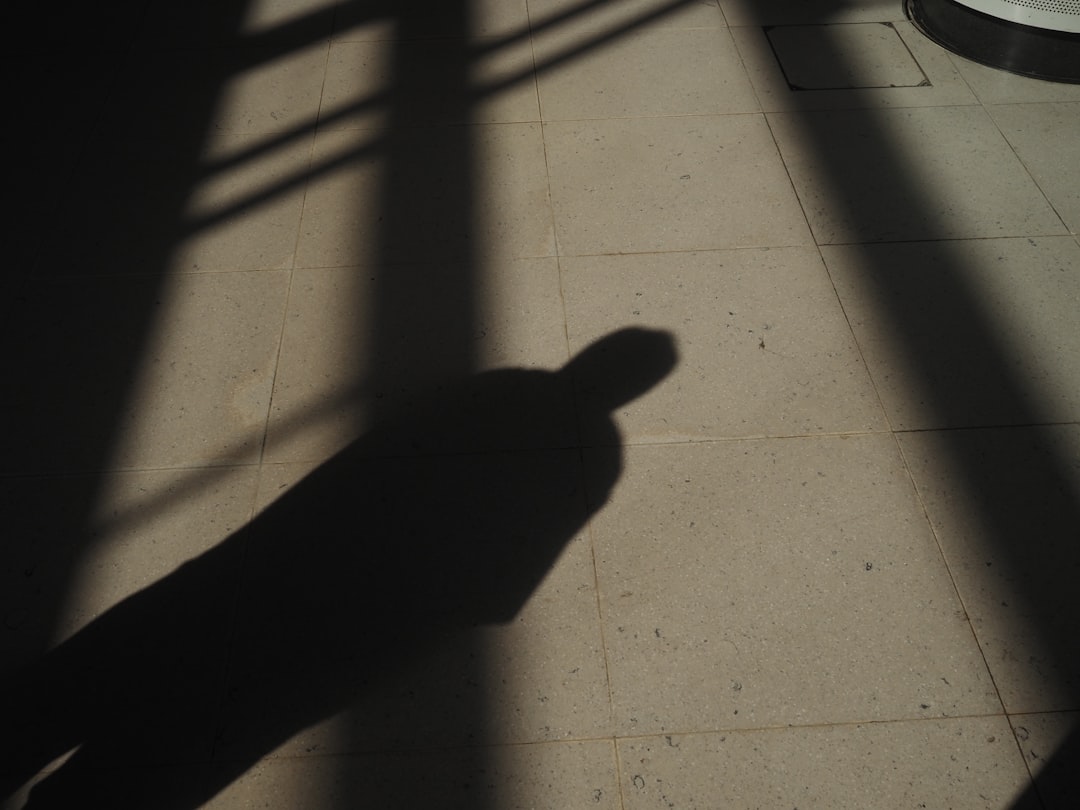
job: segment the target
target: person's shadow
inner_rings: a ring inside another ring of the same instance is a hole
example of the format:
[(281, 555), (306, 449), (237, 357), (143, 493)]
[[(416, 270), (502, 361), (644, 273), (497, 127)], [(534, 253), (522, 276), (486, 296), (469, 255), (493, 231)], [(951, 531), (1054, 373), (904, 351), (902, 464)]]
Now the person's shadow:
[[(639, 396), (665, 377), (677, 362), (674, 341), (667, 333), (628, 328), (597, 341), (556, 372), (504, 370), (480, 374), (443, 389), (371, 431), (300, 481), (246, 526), (161, 580), (121, 602), (3, 686), (4, 796), (12, 795), (49, 763), (72, 749), (76, 752), (32, 789), (26, 807), (196, 808), (296, 733), (334, 715), (422, 662), (429, 646), (477, 625), (506, 622), (515, 616), (589, 515), (605, 502), (621, 471), (620, 440), (610, 410)], [(216, 762), (209, 777), (190, 780), (155, 778), (153, 766), (211, 755)], [(577, 441), (552, 447), (574, 387), (578, 429), (591, 449), (583, 466)]]

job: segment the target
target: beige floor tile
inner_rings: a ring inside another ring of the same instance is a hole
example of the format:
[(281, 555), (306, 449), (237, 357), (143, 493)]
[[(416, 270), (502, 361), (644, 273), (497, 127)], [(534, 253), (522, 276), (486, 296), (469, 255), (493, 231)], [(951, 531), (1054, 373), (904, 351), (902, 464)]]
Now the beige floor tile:
[(1063, 102), (1080, 100), (1080, 85), (1045, 81), (1015, 74), (973, 62), (957, 55), (950, 54), (950, 58), (978, 98), (984, 105), (1041, 102)]
[(195, 274), (174, 277), (159, 294), (153, 329), (147, 340), (119, 424), (112, 465), (121, 468), (241, 463), (256, 460), (261, 449), (270, 400), (288, 283), (287, 274), (279, 272)]
[(1073, 233), (1080, 233), (1080, 103), (1004, 105), (988, 108), (991, 115), (1060, 216)]
[[(677, 441), (739, 436), (784, 435), (883, 429), (885, 424), (876, 396), (817, 252), (809, 248), (593, 257), (561, 260), (571, 351), (576, 351), (605, 332), (630, 324), (672, 330), (679, 343), (680, 361), (673, 374), (647, 394), (619, 409), (619, 424), (628, 442)], [(592, 389), (604, 390), (604, 380), (583, 380), (577, 387), (587, 401)]]
[(1075, 424), (1039, 429), (922, 432), (900, 435), (902, 448), (1005, 706), (1011, 712), (1075, 710), (1080, 706), (1080, 655), (1075, 644), (1077, 618), (1074, 573), (1080, 561), (1075, 542), (1080, 500), (1080, 431)]
[(240, 31), (243, 35), (265, 36), (277, 28), (294, 28), (304, 25), (313, 25), (316, 20), (321, 24), (338, 3), (338, 0), (252, 0), (245, 5)]
[(789, 185), (762, 118), (753, 114), (682, 119), (649, 119), (545, 124), (544, 133), (551, 173), (551, 191), (561, 255), (573, 255), (809, 244), (810, 238), (802, 212)]
[[(470, 43), (456, 40), (417, 41), (411, 42), (367, 41), (335, 42), (331, 47), (320, 115), (320, 129), (380, 127), (391, 121), (398, 124), (523, 122), (540, 120), (533, 69), (532, 50), (528, 39), (511, 43), (485, 39)], [(431, 62), (440, 64), (439, 73), (432, 76)]]
[[(633, 32), (539, 73), (538, 79), (541, 102), (545, 121), (580, 119), (757, 112), (759, 108), (735, 47), (726, 28), (701, 29), (650, 29)], [(538, 50), (537, 59), (541, 65), (550, 55), (547, 48)], [(560, 40), (551, 45), (555, 51), (566, 46)]]
[(201, 134), (212, 131), (245, 132), (278, 132), (295, 128), (312, 128), (316, 119), (327, 56), (327, 42), (316, 41), (283, 53), (278, 47), (223, 49), (132, 49), (126, 71), (131, 81), (123, 83), (105, 105), (107, 129), (117, 132), (135, 130), (145, 135), (175, 137), (181, 133)]
[(1017, 739), (1036, 784), (1043, 806), (1049, 810), (1067, 810), (1074, 804), (1080, 784), (1080, 777), (1075, 768), (1080, 726), (1080, 714), (1074, 712), (1022, 715), (1015, 715), (1010, 718)]
[(66, 238), (44, 244), (38, 270), (48, 275), (81, 275), (99, 273), (127, 273), (158, 275), (163, 273), (276, 269), (290, 269), (295, 251), (312, 139), (310, 132), (287, 137), (269, 134), (217, 132), (206, 140), (122, 139), (95, 142), (97, 159), (78, 171), (71, 186), (63, 193), (57, 217), (65, 223)]
[(258, 483), (253, 512), (257, 514), (263, 511), (291, 488), (319, 466), (319, 462), (306, 462), (281, 463), (269, 462), (259, 466), (258, 473)]
[[(918, 69), (926, 76), (924, 85), (901, 86), (861, 87), (854, 89), (826, 89), (803, 91), (791, 89), (765, 33), (759, 28), (736, 28), (731, 31), (761, 104), (766, 111), (775, 111), (945, 106), (975, 103), (975, 97), (943, 50), (923, 37), (908, 23), (892, 23)], [(846, 60), (848, 68), (865, 82), (869, 80), (869, 74), (880, 69), (875, 51), (863, 54), (861, 60), (870, 63), (864, 68), (859, 56), (848, 54), (837, 44), (837, 52), (830, 58)], [(838, 25), (829, 27), (846, 30), (854, 26)]]
[(168, 467), (183, 465), (248, 462), (258, 459), (266, 426), (288, 283), (285, 272), (189, 274), (177, 276), (160, 292), (156, 322), (145, 347), (119, 421), (117, 441), (111, 464), (119, 468)]
[(495, 808), (549, 808), (553, 810), (569, 807), (619, 808), (618, 776), (615, 770), (614, 746), (608, 741), (597, 740), (585, 742), (569, 742), (531, 746), (501, 747), (493, 750), (491, 758), (496, 775), (506, 775), (497, 782), (491, 806)]
[(477, 307), (480, 325), (474, 350), (481, 369), (510, 366), (547, 369), (560, 367), (568, 359), (565, 333), (565, 313), (560, 286), (558, 265), (553, 258), (539, 258), (501, 262), (482, 268), (479, 279), (480, 293), (477, 297)]
[[(384, 249), (382, 242), (387, 238), (380, 227), (389, 195), (387, 163), (391, 145), (387, 136), (378, 130), (357, 130), (353, 131), (327, 131), (316, 136), (312, 152), (311, 177), (306, 194), (300, 233), (297, 244), (296, 268), (354, 265), (374, 260)], [(410, 223), (406, 222), (399, 227), (408, 231)], [(425, 194), (422, 186), (415, 194)]]
[(715, 0), (576, 0), (529, 0), (530, 21), (534, 37), (538, 40), (551, 34), (564, 34), (569, 31), (585, 31), (604, 36), (618, 36), (629, 31), (665, 28), (712, 28), (724, 26), (724, 19)]
[(1080, 297), (1080, 250), (1071, 237), (1030, 239), (1005, 239), (824, 248), (823, 254), (846, 313), (894, 427), (908, 429), (1030, 423), (1037, 421), (1074, 421), (1080, 417), (1080, 337), (1075, 330), (1075, 303)]
[(18, 473), (247, 463), (258, 459), (266, 423), (288, 283), (286, 272), (179, 274), (164, 284), (157, 279), (117, 276), (46, 281), (35, 285), (20, 302), (29, 314), (37, 313), (21, 336), (31, 348), (13, 367), (14, 379), (33, 380), (33, 386), (8, 411), (22, 427), (5, 438), (3, 462), (7, 470)]
[(863, 0), (837, 3), (833, 0), (765, 0), (718, 0), (729, 26), (750, 26), (900, 21), (905, 19), (902, 3), (895, 0)]
[(405, 753), (342, 757), (313, 757), (264, 760), (206, 806), (211, 809), (286, 808), (301, 806), (321, 810), (367, 803), (407, 807), (455, 808), (459, 807), (522, 810), (537, 808), (597, 807), (603, 810), (619, 808), (617, 779), (611, 742), (584, 742), (522, 746), (418, 751)]
[(951, 716), (1000, 710), (994, 688), (891, 436), (766, 440), (628, 448), (626, 471), (610, 502), (593, 521), (616, 732), (628, 734)]
[[(383, 393), (369, 390), (374, 360), (371, 356), (378, 274), (355, 267), (295, 271), (289, 301), (267, 435), (266, 456), (267, 461), (322, 461), (361, 435), (374, 418), (371, 400)], [(424, 266), (402, 268), (429, 287), (431, 283), (425, 276), (441, 277), (438, 268)]]
[(240, 135), (221, 133), (210, 139), (198, 163), (198, 181), (190, 186), (182, 214), (180, 238), (170, 254), (168, 269), (180, 271), (209, 271), (289, 269), (293, 264), (311, 152), (312, 133), (300, 131), (294, 135), (278, 136), (274, 134)]
[(85, 547), (77, 550), (72, 581), (68, 583), (64, 615), (58, 617), (53, 641), (59, 641), (70, 636), (124, 598), (156, 582), (188, 560), (216, 545), (250, 519), (257, 472), (253, 467), (235, 467), (113, 473), (100, 480), (99, 502), (80, 531), (87, 538)]
[(525, 0), (449, 0), (438, 4), (393, 4), (389, 14), (385, 7), (364, 3), (343, 3), (337, 11), (334, 39), (344, 41), (398, 40), (450, 38), (466, 36), (479, 38), (498, 37), (508, 40), (528, 37), (528, 12)]
[[(272, 132), (295, 127), (312, 126), (318, 109), (319, 97), (325, 71), (327, 47), (325, 42), (316, 41), (309, 46), (282, 55), (274, 49), (264, 54), (239, 51), (224, 65), (218, 75), (224, 78), (210, 124), (216, 129), (238, 132)], [(155, 101), (154, 113), (159, 112), (156, 106), (161, 101)]]
[(1066, 230), (986, 112), (974, 106), (883, 110), (872, 113), (854, 111), (769, 114), (769, 122), (819, 245), (851, 242), (1059, 234)]
[(620, 742), (621, 782), (628, 810), (690, 806), (875, 808), (896, 807), (943, 807), (972, 810), (1039, 807), (1037, 802), (1011, 803), (1027, 788), (1028, 778), (1004, 717), (976, 717), (948, 720), (814, 728), (796, 728), (700, 735), (677, 735)]
[(610, 733), (610, 702), (597, 605), (592, 548), (584, 534), (574, 539), (518, 616), (510, 622), (485, 633), (483, 648), (487, 662), (485, 673), (489, 691), (486, 701), (486, 738), (493, 741), (521, 742), (602, 737)]
[(542, 138), (538, 125), (529, 123), (407, 130), (384, 136), (367, 130), (327, 132), (316, 137), (314, 165), (318, 175), (308, 188), (297, 255), (298, 267), (346, 266), (371, 261), (494, 261), (524, 257), (553, 256), (555, 249)]
[[(379, 411), (390, 411), (447, 379), (470, 372), (505, 367), (558, 368), (567, 358), (557, 265), (554, 259), (527, 259), (504, 263), (477, 278), (471, 268), (453, 265), (399, 265), (378, 273), (360, 268), (333, 268), (295, 272), (275, 389), (266, 456), (273, 461), (322, 460), (369, 428)], [(519, 439), (542, 427), (551, 444), (565, 446), (573, 440), (568, 397), (559, 417), (549, 413), (541, 426), (521, 424), (515, 432)], [(506, 413), (508, 425), (522, 415)], [(463, 358), (462, 343), (469, 353)]]

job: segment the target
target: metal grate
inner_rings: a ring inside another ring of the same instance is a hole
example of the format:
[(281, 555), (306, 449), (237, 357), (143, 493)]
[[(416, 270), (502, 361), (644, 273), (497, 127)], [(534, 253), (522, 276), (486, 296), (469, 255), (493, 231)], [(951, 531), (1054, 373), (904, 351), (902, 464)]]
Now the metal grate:
[(1004, 2), (1013, 5), (1040, 11), (1052, 12), (1054, 13), (1080, 16), (1080, 0), (1001, 0)]
[(1011, 23), (1067, 34), (1080, 34), (1080, 0), (944, 0), (981, 13), (993, 18)]

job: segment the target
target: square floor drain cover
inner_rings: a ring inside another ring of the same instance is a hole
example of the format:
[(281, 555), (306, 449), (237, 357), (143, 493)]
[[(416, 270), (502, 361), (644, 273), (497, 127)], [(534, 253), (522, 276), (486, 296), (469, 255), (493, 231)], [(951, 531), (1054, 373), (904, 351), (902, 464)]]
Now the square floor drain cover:
[(929, 81), (895, 28), (890, 23), (851, 23), (847, 24), (770, 26), (764, 29), (789, 86), (794, 90), (820, 90), (927, 86)]

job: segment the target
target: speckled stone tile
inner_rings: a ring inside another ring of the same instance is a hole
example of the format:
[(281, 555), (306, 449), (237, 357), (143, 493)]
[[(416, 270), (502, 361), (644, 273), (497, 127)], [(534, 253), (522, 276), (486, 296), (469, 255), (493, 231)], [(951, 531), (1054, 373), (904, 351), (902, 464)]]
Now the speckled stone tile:
[(1080, 416), (1080, 336), (1075, 328), (1075, 313), (1080, 297), (1080, 249), (1072, 238), (1036, 238), (828, 247), (822, 251), (851, 326), (895, 429), (912, 429), (1077, 420)]
[(313, 134), (302, 131), (285, 136), (274, 133), (235, 133), (221, 130), (204, 139), (144, 138), (96, 139), (93, 145), (97, 158), (80, 168), (59, 198), (58, 216), (67, 223), (65, 239), (45, 242), (40, 249), (39, 273), (50, 275), (135, 274), (154, 276), (169, 272), (202, 272), (292, 268)]
[[(456, 374), (505, 367), (557, 368), (567, 359), (557, 266), (554, 259), (528, 259), (498, 263), (481, 279), (470, 266), (429, 264), (403, 265), (378, 271), (354, 267), (297, 271), (294, 276), (275, 388), (266, 454), (273, 461), (322, 460), (372, 425), (376, 407), (385, 410)], [(571, 420), (551, 417), (543, 423), (551, 427), (551, 444), (564, 446), (574, 437)], [(459, 341), (450, 338), (462, 331), (468, 355), (462, 358)], [(522, 425), (518, 433), (523, 436), (537, 426)]]
[(612, 743), (603, 741), (521, 746), (432, 750), (376, 755), (266, 759), (205, 806), (212, 810), (242, 808), (290, 808), (299, 805), (323, 810), (366, 802), (399, 806), (445, 808), (498, 808), (502, 810), (529, 810), (536, 808), (596, 807), (605, 810), (620, 808)]
[(529, 10), (534, 38), (540, 41), (552, 31), (559, 33), (572, 29), (600, 34), (620, 34), (635, 30), (651, 30), (665, 28), (715, 28), (725, 24), (716, 0), (620, 0), (616, 2), (582, 2), (578, 0), (529, 0)]
[[(671, 329), (678, 341), (680, 360), (673, 374), (643, 396), (619, 409), (619, 423), (627, 442), (676, 441), (738, 436), (782, 435), (884, 429), (883, 414), (817, 251), (810, 248), (775, 249), (571, 258), (561, 260), (571, 351), (576, 351), (605, 332), (626, 325)], [(604, 392), (605, 380), (580, 380), (578, 394), (588, 400), (591, 392)]]
[(327, 43), (317, 39), (283, 51), (276, 47), (204, 49), (194, 48), (133, 48), (124, 71), (129, 77), (105, 103), (106, 123), (120, 131), (137, 131), (145, 135), (175, 137), (183, 134), (200, 135), (217, 130), (237, 133), (271, 132), (314, 127), (326, 63)]
[[(347, 128), (377, 127), (391, 121), (396, 124), (521, 122), (539, 120), (532, 51), (528, 39), (509, 43), (487, 39), (471, 42), (460, 40), (413, 41), (409, 42), (367, 41), (334, 42), (330, 50), (320, 112), (320, 130)], [(433, 60), (440, 64), (440, 74), (433, 76), (430, 67)]]
[(958, 810), (981, 810), (988, 807), (1036, 810), (1039, 802), (1030, 800), (1013, 803), (1028, 786), (1028, 777), (1004, 716), (874, 724), (650, 737), (619, 742), (622, 788), (629, 810), (696, 806), (865, 808), (870, 807), (949, 807)]
[(176, 275), (158, 297), (155, 328), (146, 344), (118, 430), (112, 465), (125, 468), (156, 466), (241, 463), (258, 460), (268, 414), (289, 278), (282, 272), (247, 273)]
[(882, 241), (1062, 234), (1068, 232), (986, 112), (978, 107), (935, 107), (923, 108), (769, 114), (769, 122), (818, 244)]
[(538, 124), (509, 124), (409, 129), (390, 134), (372, 130), (327, 131), (315, 139), (312, 180), (308, 187), (297, 252), (297, 267), (349, 266), (372, 261), (380, 263), (502, 260), (556, 255), (543, 142)]
[(548, 49), (540, 49), (536, 59), (541, 66), (549, 59), (556, 63), (549, 69), (541, 69), (538, 74), (540, 98), (545, 121), (645, 116), (692, 115), (749, 112), (758, 112), (759, 107), (728, 30), (721, 28), (679, 30), (662, 28), (639, 31), (565, 61), (557, 61), (564, 45), (559, 39)]
[(1080, 85), (1042, 80), (1012, 73), (980, 64), (950, 53), (949, 57), (982, 104), (986, 105), (1041, 102), (1059, 102), (1080, 101)]
[(1062, 219), (1073, 233), (1080, 233), (1080, 103), (1046, 103), (990, 106), (989, 112)]
[(431, 39), (463, 37), (498, 37), (508, 39), (527, 37), (529, 29), (529, 20), (526, 0), (450, 0), (435, 4), (406, 4), (393, 7), (394, 14), (388, 14), (382, 7), (365, 4), (340, 3), (335, 18), (334, 40), (355, 41)]
[(845, 438), (779, 439), (628, 448), (625, 475), (610, 502), (593, 521), (616, 733), (637, 734), (964, 715), (1000, 711), (994, 688), (939, 551), (891, 437), (866, 435)]
[(47, 280), (30, 286), (21, 302), (28, 312), (47, 313), (32, 322), (23, 335), (35, 348), (18, 361), (34, 367), (17, 369), (19, 378), (35, 380), (32, 391), (18, 401), (21, 430), (5, 438), (3, 463), (14, 472), (92, 470), (257, 462), (268, 412), (289, 280), (286, 271), (253, 272), (177, 274), (164, 281), (147, 277), (114, 276)]
[(729, 26), (754, 26), (784, 24), (810, 24), (900, 21), (905, 19), (902, 3), (892, 0), (866, 0), (838, 3), (833, 0), (758, 0), (750, 4), (743, 0), (718, 0)]
[(1002, 699), (1010, 713), (1080, 709), (1080, 653), (1073, 642), (1080, 617), (1075, 598), (1075, 572), (1080, 564), (1076, 543), (1080, 498), (1080, 429), (1075, 424), (1040, 428), (923, 432), (900, 435), (903, 451)]
[(763, 118), (755, 114), (699, 117), (592, 121), (544, 124), (544, 135), (551, 175), (551, 193), (561, 255), (574, 255), (810, 244), (811, 236)]
[(80, 530), (85, 545), (74, 550), (75, 558), (68, 586), (65, 615), (57, 618), (54, 640), (66, 638), (127, 596), (156, 582), (189, 559), (219, 543), (250, 519), (257, 471), (255, 467), (197, 468), (166, 471), (143, 471), (109, 474), (99, 483), (98, 503)]

